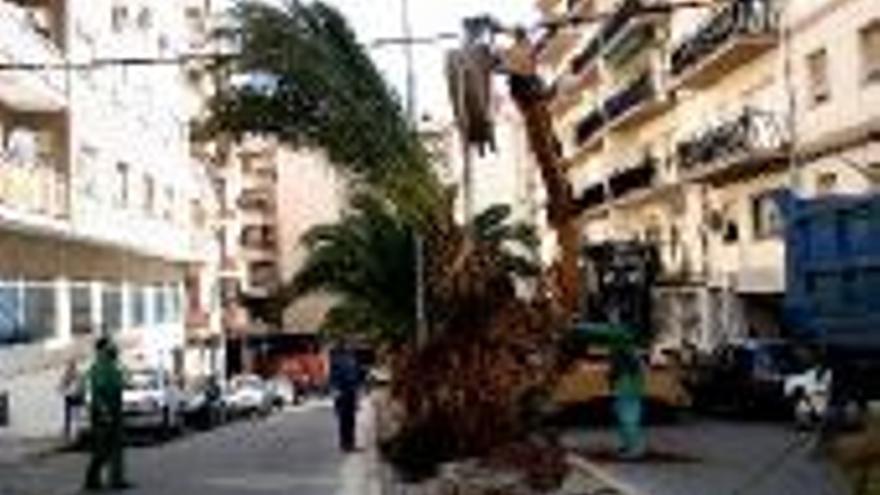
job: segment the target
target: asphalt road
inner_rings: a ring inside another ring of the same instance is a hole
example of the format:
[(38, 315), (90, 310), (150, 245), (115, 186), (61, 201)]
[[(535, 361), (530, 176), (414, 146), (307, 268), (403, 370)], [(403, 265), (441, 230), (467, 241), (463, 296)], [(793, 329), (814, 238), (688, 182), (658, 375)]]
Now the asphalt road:
[[(129, 477), (136, 486), (125, 495), (160, 495), (176, 493), (191, 495), (264, 495), (285, 494), (308, 495), (374, 495), (379, 491), (374, 453), (368, 450), (359, 453), (346, 455), (339, 452), (336, 446), (335, 426), (331, 406), (327, 403), (317, 403), (281, 413), (264, 420), (239, 422), (207, 433), (197, 433), (163, 444), (129, 449), (127, 456)], [(0, 495), (70, 495), (79, 492), (87, 457), (84, 453), (67, 453), (30, 461), (23, 465), (0, 467)], [(369, 417), (362, 417), (362, 423), (369, 429)]]

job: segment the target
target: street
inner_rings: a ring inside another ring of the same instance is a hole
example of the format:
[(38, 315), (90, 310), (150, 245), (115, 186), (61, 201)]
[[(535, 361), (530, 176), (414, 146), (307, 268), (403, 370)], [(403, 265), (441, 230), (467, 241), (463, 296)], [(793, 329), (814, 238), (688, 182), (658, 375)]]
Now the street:
[[(132, 448), (127, 451), (129, 477), (136, 487), (124, 493), (135, 495), (183, 493), (188, 494), (234, 495), (263, 494), (330, 495), (378, 494), (376, 473), (371, 471), (373, 453), (368, 450), (347, 456), (337, 450), (334, 419), (331, 406), (326, 402), (318, 402), (280, 413), (265, 420), (239, 422), (210, 432), (193, 434), (165, 444)], [(87, 457), (86, 453), (67, 453), (48, 457), (24, 465), (0, 466), (0, 495), (67, 495), (79, 492)], [(364, 435), (369, 435), (368, 428), (362, 428)], [(362, 419), (370, 414), (365, 409)], [(361, 446), (367, 444), (362, 437)]]

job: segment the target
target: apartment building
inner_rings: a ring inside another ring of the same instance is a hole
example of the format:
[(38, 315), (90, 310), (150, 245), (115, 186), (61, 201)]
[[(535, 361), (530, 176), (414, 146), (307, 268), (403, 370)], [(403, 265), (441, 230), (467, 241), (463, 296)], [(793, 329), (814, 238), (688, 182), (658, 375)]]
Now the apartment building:
[(780, 234), (784, 219), (777, 199), (784, 191), (803, 196), (857, 193), (875, 190), (880, 160), (880, 77), (880, 3), (870, 0), (717, 0), (675, 8), (676, 1), (626, 0), (540, 0), (537, 5), (548, 19), (577, 14), (598, 20), (552, 31), (541, 42), (542, 74), (558, 88), (552, 107), (556, 128), (563, 142), (568, 171), (579, 198), (585, 242), (637, 239), (657, 244), (662, 260), (656, 319), (662, 345), (688, 341), (707, 348), (725, 340), (751, 336), (784, 336), (780, 305), (784, 290), (784, 244)]
[(183, 369), (185, 337), (184, 285), (191, 266), (205, 261), (208, 232), (196, 222), (205, 178), (188, 152), (188, 126), (180, 68), (172, 65), (131, 65), (93, 62), (132, 57), (151, 58), (173, 57), (186, 49), (182, 13), (174, 3), (129, 0), (67, 0), (37, 1), (0, 0), (0, 62), (13, 65), (0, 71), (0, 261), (0, 435), (45, 436), (59, 434), (62, 421), (62, 401), (56, 386), (65, 363), (76, 360), (83, 369), (90, 361), (93, 338), (112, 334), (121, 347), (123, 362), (130, 367), (160, 367), (180, 374)]

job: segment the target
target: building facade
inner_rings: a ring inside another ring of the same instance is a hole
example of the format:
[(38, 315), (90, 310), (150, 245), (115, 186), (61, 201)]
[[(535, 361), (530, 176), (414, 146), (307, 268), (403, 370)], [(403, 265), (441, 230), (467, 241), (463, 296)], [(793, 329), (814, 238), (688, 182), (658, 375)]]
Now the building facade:
[(188, 271), (210, 257), (204, 243), (210, 236), (205, 223), (197, 224), (204, 183), (202, 164), (191, 160), (188, 144), (189, 123), (180, 68), (173, 65), (129, 65), (112, 62), (125, 57), (170, 58), (186, 51), (183, 12), (173, 3), (98, 0), (26, 1), (0, 0), (0, 61), (13, 66), (0, 72), (0, 134), (3, 151), (0, 161), (0, 436), (48, 436), (60, 433), (63, 410), (58, 388), (59, 376), (68, 362), (76, 361), (83, 370), (91, 360), (92, 341), (99, 335), (111, 335), (121, 345), (123, 362), (130, 367), (159, 367), (183, 374), (185, 337), (185, 288)]
[(678, 345), (687, 340), (707, 349), (725, 340), (754, 336), (785, 336), (786, 330), (780, 319), (784, 284), (785, 247), (781, 235), (783, 216), (777, 199), (783, 191), (807, 197), (830, 194), (856, 194), (875, 190), (880, 152), (877, 121), (880, 116), (880, 4), (870, 0), (718, 0), (679, 8), (651, 10), (651, 0), (540, 0), (537, 5), (548, 19), (580, 14), (600, 20), (552, 31), (541, 42), (542, 74), (558, 88), (552, 107), (556, 128), (562, 140), (569, 174), (578, 194), (585, 242), (638, 239), (657, 245), (663, 266), (655, 296), (660, 345)]

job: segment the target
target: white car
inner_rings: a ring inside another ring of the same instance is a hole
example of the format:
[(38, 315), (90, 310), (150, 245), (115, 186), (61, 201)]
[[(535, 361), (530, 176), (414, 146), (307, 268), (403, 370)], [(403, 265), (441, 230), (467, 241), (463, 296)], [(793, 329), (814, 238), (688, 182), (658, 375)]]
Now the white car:
[(142, 370), (131, 372), (127, 377), (126, 384), (123, 394), (123, 404), (124, 424), (127, 429), (141, 429), (155, 431), (164, 436), (169, 436), (180, 431), (183, 426), (183, 396), (179, 389), (172, 383), (168, 374), (160, 370)]
[(814, 367), (805, 372), (787, 377), (784, 383), (784, 396), (792, 402), (794, 419), (797, 426), (803, 428), (811, 428), (819, 425), (827, 412), (832, 382), (832, 371), (826, 368)]
[(240, 375), (231, 380), (228, 394), (225, 399), (226, 404), (230, 412), (234, 415), (249, 415), (260, 414), (265, 415), (271, 412), (272, 406), (272, 395), (266, 383), (259, 377), (255, 375)]
[[(785, 397), (792, 401), (795, 424), (800, 428), (814, 428), (820, 426), (829, 411), (833, 381), (833, 374), (830, 369), (819, 367), (814, 367), (800, 374), (790, 376), (785, 380), (784, 387)], [(838, 419), (842, 422), (842, 426), (850, 428), (857, 428), (862, 424), (866, 412), (865, 407), (854, 400), (850, 400), (843, 408)]]

